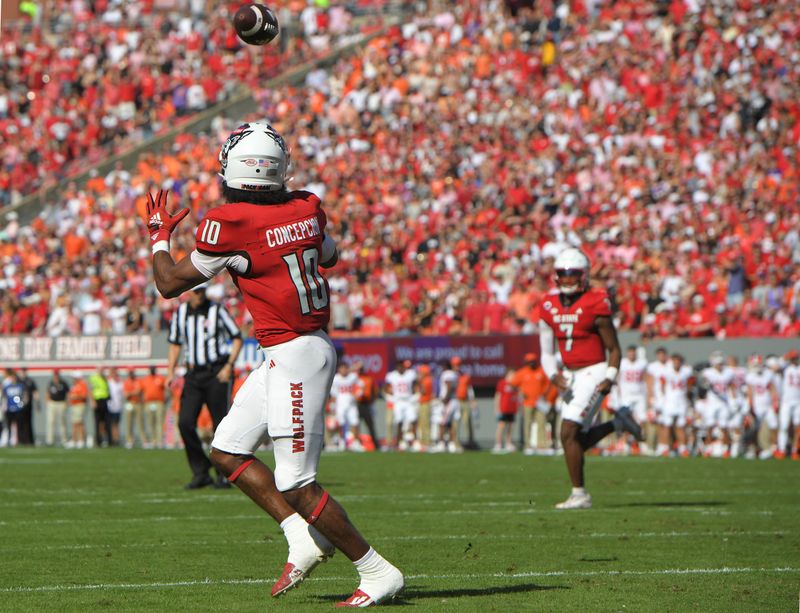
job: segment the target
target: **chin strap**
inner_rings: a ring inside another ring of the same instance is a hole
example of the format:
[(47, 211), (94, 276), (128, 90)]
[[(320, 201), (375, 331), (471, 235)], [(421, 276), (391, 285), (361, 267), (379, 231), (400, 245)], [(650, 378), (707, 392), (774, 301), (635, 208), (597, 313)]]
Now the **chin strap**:
[(327, 503), (329, 499), (329, 495), (327, 491), (323, 491), (322, 497), (317, 505), (310, 515), (307, 519), (307, 524), (314, 524), (318, 519)]

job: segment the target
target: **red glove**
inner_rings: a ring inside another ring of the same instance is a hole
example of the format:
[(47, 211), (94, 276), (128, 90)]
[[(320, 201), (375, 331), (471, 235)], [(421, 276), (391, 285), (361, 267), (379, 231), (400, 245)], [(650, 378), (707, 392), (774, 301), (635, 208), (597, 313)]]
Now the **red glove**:
[(151, 246), (156, 244), (161, 241), (169, 241), (170, 236), (177, 224), (190, 213), (190, 208), (184, 208), (174, 215), (171, 215), (166, 209), (167, 201), (169, 190), (159, 190), (155, 200), (153, 198), (152, 194), (148, 193), (147, 197), (146, 212), (147, 216), (146, 220), (151, 240)]

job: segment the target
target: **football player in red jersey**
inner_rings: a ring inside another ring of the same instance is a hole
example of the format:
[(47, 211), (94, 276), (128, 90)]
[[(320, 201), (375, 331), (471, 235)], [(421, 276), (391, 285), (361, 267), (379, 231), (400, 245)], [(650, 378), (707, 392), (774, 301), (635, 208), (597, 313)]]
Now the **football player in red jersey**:
[[(615, 381), (621, 361), (621, 351), (612, 319), (609, 298), (604, 290), (589, 288), (590, 263), (586, 255), (578, 249), (570, 248), (560, 253), (554, 262), (557, 290), (546, 297), (540, 306), (541, 365), (547, 375), (559, 389), (562, 401), (562, 415), (561, 438), (568, 471), (573, 487), (569, 498), (555, 507), (561, 509), (591, 508), (591, 497), (584, 488), (584, 453), (612, 431), (629, 431), (641, 442), (642, 434), (641, 429), (631, 416), (629, 409), (623, 408), (617, 411), (613, 420), (599, 425), (592, 425), (596, 413)], [(555, 346), (557, 342), (563, 369), (559, 369)]]
[[(288, 561), (282, 575), (271, 590), (274, 597), (299, 584), (319, 563), (332, 555), (336, 546), (355, 564), (361, 578), (358, 590), (338, 606), (365, 607), (393, 597), (404, 587), (403, 574), (373, 550), (349, 520), (343, 508), (315, 481), (323, 441), (325, 408), (338, 359), (333, 345), (323, 329), (329, 321), (329, 288), (318, 267), (329, 268), (337, 262), (335, 242), (325, 234), (326, 218), (317, 196), (308, 192), (287, 190), (284, 183), (290, 155), (282, 138), (266, 123), (244, 124), (231, 133), (219, 155), (226, 204), (210, 209), (197, 227), (196, 250), (176, 263), (169, 254), (170, 233), (188, 213), (188, 208), (173, 215), (167, 212), (167, 193), (160, 191), (155, 199), (148, 194), (147, 221), (152, 243), (154, 279), (163, 297), (175, 297), (227, 269), (254, 319), (255, 333), (266, 358), (260, 367), (251, 373), (237, 394), (228, 415), (220, 423), (212, 443), (211, 460), (220, 471), (281, 525), (289, 545)], [(275, 474), (253, 454), (269, 435), (274, 441)]]

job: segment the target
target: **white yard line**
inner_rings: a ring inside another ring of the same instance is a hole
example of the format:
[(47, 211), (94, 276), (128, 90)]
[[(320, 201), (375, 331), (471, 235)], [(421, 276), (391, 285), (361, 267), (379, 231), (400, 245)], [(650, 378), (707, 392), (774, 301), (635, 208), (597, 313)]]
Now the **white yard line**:
[[(740, 510), (735, 511), (718, 509), (712, 506), (703, 506), (701, 502), (695, 506), (656, 507), (653, 511), (665, 513), (697, 513), (716, 516), (749, 515), (772, 516), (775, 512), (771, 510)], [(447, 515), (514, 515), (553, 514), (566, 515), (563, 511), (548, 507), (536, 508), (533, 503), (529, 508), (517, 510), (494, 507), (481, 509), (452, 509), (447, 511)], [(119, 523), (126, 523), (189, 521), (220, 521), (220, 515), (206, 516), (177, 516), (162, 515), (146, 517), (122, 517), (116, 518), (96, 517), (91, 520), (97, 524), (114, 522)], [(84, 523), (87, 518), (76, 518), (74, 519), (61, 519), (33, 520), (27, 519), (0, 521), (0, 526), (57, 525)], [(425, 515), (441, 515), (441, 509), (402, 511), (387, 509), (370, 511), (372, 515), (410, 516)], [(623, 507), (598, 507), (586, 512), (593, 514), (607, 513), (614, 514), (629, 514), (631, 509)], [(225, 515), (224, 520), (254, 520), (265, 519), (265, 515), (246, 514), (247, 515)]]
[[(448, 534), (426, 535), (407, 535), (376, 537), (374, 541), (389, 542), (445, 540), (479, 542), (483, 540), (569, 540), (592, 539), (626, 539), (717, 538), (725, 540), (742, 537), (774, 536), (789, 537), (796, 536), (790, 531), (749, 531), (729, 532), (721, 531), (687, 532), (667, 531), (669, 532), (632, 532), (606, 533), (598, 532), (579, 534), (570, 533), (536, 534)], [(271, 544), (273, 540), (259, 539), (233, 540), (225, 539), (218, 541), (206, 540), (195, 540), (149, 543), (124, 543), (116, 545), (83, 543), (79, 544), (51, 545), (33, 548), (27, 545), (23, 548), (27, 551), (60, 551), (100, 549), (104, 550), (123, 549), (160, 549), (170, 547), (195, 546), (199, 547)], [(280, 535), (276, 533), (274, 541), (282, 540)]]
[[(554, 571), (511, 573), (451, 574), (433, 575), (428, 574), (408, 575), (407, 580), (461, 580), (498, 578), (505, 579), (610, 576), (701, 575), (736, 574), (791, 573), (800, 573), (800, 568), (789, 567), (767, 568), (739, 568), (724, 567), (720, 568), (629, 570), (583, 571)], [(25, 593), (94, 590), (143, 589), (182, 587), (192, 587), (202, 585), (269, 585), (278, 579), (276, 577), (260, 579), (210, 579), (164, 582), (140, 583), (111, 583), (67, 585), (21, 586), (0, 588), (0, 593)], [(309, 581), (354, 581), (354, 576), (341, 577), (337, 576), (312, 579)]]

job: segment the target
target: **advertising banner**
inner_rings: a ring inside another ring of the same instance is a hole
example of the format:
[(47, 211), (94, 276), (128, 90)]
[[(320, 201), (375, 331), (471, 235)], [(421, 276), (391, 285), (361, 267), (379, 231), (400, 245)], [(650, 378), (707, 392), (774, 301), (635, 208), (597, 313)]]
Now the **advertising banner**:
[(491, 336), (402, 337), (355, 339), (333, 339), (341, 355), (341, 359), (349, 364), (355, 361), (362, 362), (367, 372), (382, 382), (385, 376), (398, 362), (409, 360), (414, 365), (429, 364), (434, 372), (440, 370), (451, 358), (456, 356), (462, 359), (462, 369), (472, 377), (473, 385), (477, 387), (494, 386), (503, 375), (507, 367), (520, 367), (523, 363), (523, 356), (528, 352), (539, 354), (538, 336), (530, 335), (522, 336), (495, 335)]

